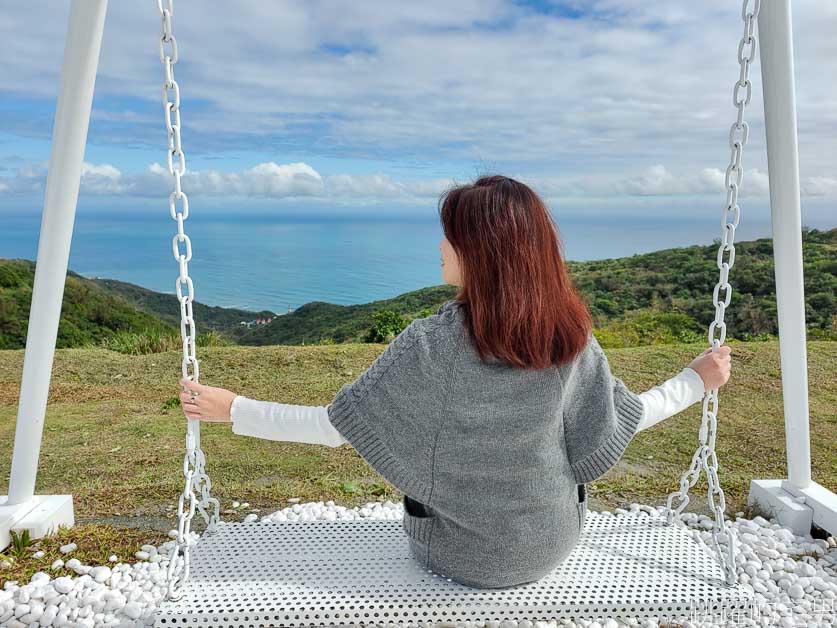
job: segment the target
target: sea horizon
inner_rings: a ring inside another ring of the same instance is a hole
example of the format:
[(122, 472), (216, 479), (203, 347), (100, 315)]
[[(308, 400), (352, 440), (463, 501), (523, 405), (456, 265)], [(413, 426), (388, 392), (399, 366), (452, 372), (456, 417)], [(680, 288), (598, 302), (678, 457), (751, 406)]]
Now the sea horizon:
[[(443, 235), (436, 215), (320, 215), (316, 216), (212, 213), (190, 217), (187, 226), (194, 252), (189, 267), (195, 286), (195, 300), (208, 305), (255, 311), (267, 310), (280, 314), (317, 300), (346, 306), (385, 299), (425, 287), (442, 284), (438, 246)], [(115, 279), (173, 295), (179, 267), (171, 252), (171, 240), (176, 231), (174, 222), (165, 216), (143, 212), (114, 214), (81, 212), (76, 216), (69, 269), (85, 277)], [(720, 219), (704, 217), (652, 216), (573, 216), (556, 220), (566, 260), (575, 261), (613, 258), (671, 248), (711, 244), (720, 234)], [(6, 213), (0, 221), (0, 258), (36, 259), (41, 213)], [(768, 218), (743, 221), (736, 233), (736, 242), (772, 236)], [(829, 229), (812, 223), (811, 228)]]

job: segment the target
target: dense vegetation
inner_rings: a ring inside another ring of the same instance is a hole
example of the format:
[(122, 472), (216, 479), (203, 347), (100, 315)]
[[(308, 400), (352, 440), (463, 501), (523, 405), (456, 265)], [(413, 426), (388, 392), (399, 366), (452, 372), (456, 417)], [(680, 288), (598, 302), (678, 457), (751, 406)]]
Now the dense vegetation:
[[(408, 319), (423, 314), (428, 310), (434, 311), (445, 301), (453, 297), (456, 291), (453, 286), (441, 285), (410, 292), (388, 299), (362, 304), (345, 306), (322, 302), (312, 302), (304, 305), (289, 314), (278, 317), (267, 325), (255, 328), (237, 330), (234, 335), (239, 344), (252, 345), (287, 344), (319, 344), (325, 342), (351, 342), (366, 341), (371, 331), (379, 325), (374, 316), (378, 312), (390, 312)], [(391, 315), (385, 314), (384, 318), (391, 319)], [(384, 338), (374, 338), (375, 342)]]
[[(180, 322), (180, 307), (177, 297), (173, 294), (159, 293), (137, 285), (112, 279), (104, 279), (99, 278), (90, 280), (111, 292), (116, 294), (141, 309), (157, 316), (164, 321), (172, 325), (179, 326)], [(240, 326), (240, 321), (248, 321), (258, 318), (276, 317), (275, 313), (265, 310), (257, 312), (245, 310), (206, 305), (196, 301), (193, 304), (195, 320), (199, 322), (201, 328), (218, 331), (226, 330)]]
[[(71, 271), (67, 274), (62, 311), (56, 345), (61, 348), (98, 344), (120, 333), (143, 333), (151, 335), (169, 335), (175, 333), (175, 328), (152, 314), (138, 309), (121, 298)], [(23, 260), (0, 260), (0, 349), (22, 348), (25, 343), (35, 270), (34, 262)]]
[[(704, 341), (715, 314), (711, 293), (719, 277), (716, 241), (713, 245), (673, 248), (627, 257), (568, 263), (570, 274), (593, 314), (597, 336), (603, 346), (614, 347)], [(199, 328), (210, 332), (199, 337), (199, 344), (290, 345), (354, 342), (386, 342), (414, 318), (426, 316), (455, 295), (455, 287), (440, 284), (371, 303), (345, 306), (315, 301), (284, 315), (208, 306), (196, 302), (194, 308)], [(96, 344), (128, 353), (146, 353), (176, 348), (178, 341), (179, 306), (176, 297), (115, 280), (85, 278), (69, 272), (58, 341), (60, 348)], [(730, 276), (733, 287), (732, 301), (725, 315), (728, 339), (753, 340), (774, 338), (778, 328), (771, 238), (736, 243), (736, 256)], [(807, 331), (810, 339), (837, 339), (837, 228), (826, 231), (802, 228)], [(23, 260), (0, 260), (0, 348), (21, 348), (24, 343), (35, 263)], [(274, 317), (271, 323), (254, 327), (240, 326), (241, 320)]]
[[(714, 245), (667, 249), (629, 257), (585, 262), (570, 262), (569, 267), (577, 286), (589, 298), (591, 308), (599, 323), (621, 318), (628, 312), (647, 308), (661, 312), (685, 314), (698, 323), (701, 331), (707, 329), (715, 314), (711, 296), (719, 275), (716, 257), (720, 241), (716, 240)], [(765, 333), (774, 334), (778, 331), (772, 239), (763, 238), (758, 240), (735, 243), (736, 255), (730, 278), (733, 288), (732, 300), (725, 316), (729, 335), (739, 338)], [(837, 291), (837, 228), (826, 231), (802, 229), (806, 305), (806, 318), (809, 330), (834, 330), (837, 307), (834, 296)]]

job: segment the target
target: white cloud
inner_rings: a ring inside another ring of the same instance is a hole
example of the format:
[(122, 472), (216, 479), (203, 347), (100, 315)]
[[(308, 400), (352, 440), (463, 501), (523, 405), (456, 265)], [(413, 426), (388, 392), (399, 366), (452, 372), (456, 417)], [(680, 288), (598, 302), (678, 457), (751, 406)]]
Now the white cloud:
[(804, 194), (811, 196), (837, 197), (837, 176), (833, 177), (817, 176), (819, 177), (810, 177), (804, 181), (802, 185)]
[[(390, 199), (409, 201), (436, 196), (451, 182), (435, 179), (412, 181), (396, 181), (384, 174), (361, 175), (341, 174), (324, 177), (308, 164), (299, 162), (286, 164), (266, 162), (240, 172), (226, 172), (214, 170), (187, 170), (182, 179), (182, 188), (191, 197), (257, 197), (274, 199), (313, 198), (349, 202), (353, 200)], [(81, 172), (80, 195), (95, 196), (166, 197), (173, 188), (173, 180), (166, 167), (158, 163), (151, 164), (145, 172), (127, 175), (111, 164), (93, 164), (85, 162)], [(46, 163), (24, 165), (13, 176), (0, 178), (0, 194), (42, 194), (47, 172)]]
[[(213, 170), (197, 171), (188, 171), (183, 178), (183, 186), (190, 194), (212, 196), (254, 196), (272, 198), (287, 198), (303, 196), (321, 196), (323, 192), (323, 179), (317, 171), (305, 163), (278, 164), (271, 162), (261, 164), (239, 173), (222, 172)], [(170, 179), (168, 171), (155, 164), (155, 171), (166, 179)]]
[(81, 189), (85, 194), (108, 195), (120, 195), (129, 191), (123, 179), (122, 174), (118, 169), (109, 164), (104, 164), (96, 165), (84, 162), (81, 171), (81, 179), (82, 185)]
[(403, 195), (406, 191), (404, 185), (393, 180), (388, 175), (378, 174), (357, 176), (345, 174), (339, 174), (329, 177), (329, 190), (339, 196), (352, 198), (372, 195), (380, 197), (390, 197)]
[[(664, 165), (656, 164), (635, 175), (626, 177), (612, 176), (597, 176), (539, 179), (527, 181), (546, 196), (552, 198), (585, 196), (590, 197), (646, 196), (683, 196), (724, 195), (725, 172), (715, 168), (705, 168), (694, 174), (673, 174)], [(769, 193), (767, 173), (754, 168), (745, 170), (742, 182), (742, 195), (763, 196)], [(811, 196), (837, 196), (835, 192), (822, 183), (818, 187), (810, 184), (810, 179), (804, 181), (802, 193)], [(837, 178), (833, 179), (824, 178), (837, 183)]]
[[(183, 189), (191, 197), (253, 197), (275, 199), (320, 199), (339, 203), (366, 202), (427, 202), (438, 198), (448, 188), (463, 181), (435, 178), (398, 181), (383, 173), (367, 175), (343, 174), (323, 176), (308, 164), (300, 162), (285, 164), (266, 162), (240, 172), (225, 172), (213, 170), (187, 171), (182, 180)], [(628, 196), (695, 196), (724, 194), (724, 172), (716, 168), (705, 168), (693, 174), (674, 174), (662, 164), (656, 164), (629, 177), (600, 175), (540, 177), (520, 175), (515, 177), (531, 186), (547, 200), (573, 197), (608, 198)], [(85, 162), (82, 168), (81, 195), (97, 196), (166, 197), (173, 188), (172, 178), (165, 167), (156, 162), (140, 174), (125, 174), (111, 164), (91, 164)], [(29, 164), (20, 168), (13, 177), (0, 178), (0, 191), (3, 195), (42, 193), (46, 174), (45, 164)], [(803, 196), (837, 198), (837, 177), (819, 177), (802, 178), (801, 191)], [(741, 193), (750, 196), (764, 196), (769, 193), (768, 174), (756, 168), (745, 169)]]
[(395, 198), (414, 199), (437, 197), (448, 187), (452, 184), (452, 180), (440, 179), (431, 179), (404, 181), (395, 181), (389, 176), (381, 173), (369, 175), (351, 175), (345, 174), (333, 175), (326, 178), (326, 183), (329, 195), (336, 198), (367, 198), (371, 197), (385, 199)]
[[(372, 0), (338, 8), (327, 2), (274, 3), (245, 0), (236, 3), (234, 21), (224, 11), (207, 11), (201, 3), (178, 3), (173, 20), (183, 64), (175, 66), (183, 97), (185, 148), (220, 153), (253, 149), (281, 163), (285, 154), (339, 157), (433, 160), (462, 164), (451, 175), (459, 175), (475, 162), (501, 163), (531, 173), (559, 170), (568, 176), (591, 172), (628, 179), (636, 164), (664, 163), (671, 172), (693, 172), (723, 159), (728, 128), (733, 119), (732, 86), (738, 75), (736, 52), (742, 28), (739, 3), (711, 0), (681, 6), (637, 0), (569, 1), (584, 14), (577, 20), (534, 12), (524, 4), (494, 0), (428, 0), (419, 5)], [(100, 143), (153, 147), (164, 143), (158, 87), (163, 76), (154, 42), (160, 20), (150, 4), (127, 2), (110, 5), (96, 89), (97, 103), (90, 136)], [(837, 91), (828, 77), (837, 73), (837, 2), (801, 0), (793, 6), (800, 150), (806, 176), (827, 178), (836, 171)], [(6, 54), (0, 56), (0, 87), (10, 99), (52, 101), (58, 82), (68, 4), (34, 0), (5, 15), (0, 27)], [(758, 58), (753, 65), (754, 92), (747, 119), (752, 126), (746, 164), (766, 170)], [(632, 185), (656, 194), (683, 183), (647, 172)], [(316, 194), (316, 180), (287, 181), (268, 173), (265, 181), (281, 186), (264, 193), (281, 193), (286, 187)], [(362, 187), (378, 185), (382, 193), (401, 194), (385, 181), (369, 181)], [(27, 133), (42, 134), (47, 125), (33, 122)], [(8, 122), (7, 133), (24, 133)], [(219, 175), (218, 185), (234, 185)]]
[(634, 179), (630, 179), (622, 182), (622, 186), (627, 194), (642, 195), (675, 194), (682, 194), (688, 186), (688, 181), (674, 177), (663, 165), (659, 164), (649, 168), (643, 173)]

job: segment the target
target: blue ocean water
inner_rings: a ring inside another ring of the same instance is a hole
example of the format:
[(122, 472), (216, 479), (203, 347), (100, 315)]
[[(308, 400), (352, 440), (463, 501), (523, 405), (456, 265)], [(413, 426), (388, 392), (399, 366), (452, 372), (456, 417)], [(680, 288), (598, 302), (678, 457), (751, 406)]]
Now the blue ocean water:
[[(353, 304), (388, 298), (423, 287), (441, 284), (439, 244), (442, 234), (436, 215), (425, 217), (358, 218), (344, 216), (307, 218), (252, 215), (193, 214), (186, 225), (194, 246), (190, 268), (197, 300), (207, 304), (248, 309), (267, 309), (280, 313), (312, 301)], [(76, 218), (69, 268), (85, 276), (119, 279), (162, 292), (173, 293), (179, 268), (171, 253), (171, 239), (177, 228), (167, 215), (79, 213)], [(680, 246), (711, 244), (720, 234), (719, 220), (590, 216), (558, 221), (566, 259), (574, 260), (601, 259)], [(39, 213), (0, 214), (0, 257), (36, 259), (40, 217)], [(736, 240), (770, 237), (770, 223), (751, 221), (737, 230)]]

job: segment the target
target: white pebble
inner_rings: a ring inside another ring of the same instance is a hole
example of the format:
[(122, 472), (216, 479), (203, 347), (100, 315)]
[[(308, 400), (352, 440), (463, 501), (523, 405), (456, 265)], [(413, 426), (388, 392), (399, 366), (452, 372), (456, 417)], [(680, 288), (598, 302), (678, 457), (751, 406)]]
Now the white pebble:
[(123, 609), (123, 613), (131, 619), (135, 620), (139, 618), (142, 614), (142, 610), (137, 602), (131, 601), (126, 604)]
[(802, 587), (798, 584), (794, 584), (789, 588), (788, 593), (789, 596), (794, 599), (801, 599), (804, 595), (804, 591)]
[(804, 577), (812, 577), (816, 575), (816, 570), (813, 566), (806, 562), (801, 562), (797, 564), (796, 571), (797, 575)]
[(47, 572), (39, 571), (34, 573), (30, 579), (30, 584), (42, 584), (50, 581), (51, 577)]
[(70, 543), (65, 545), (62, 545), (59, 549), (60, 552), (66, 554), (71, 552), (77, 549), (77, 544), (73, 542)]
[(66, 561), (65, 565), (67, 568), (77, 572), (77, 573), (82, 574), (84, 573), (84, 566), (79, 559), (73, 558), (67, 561)]
[(111, 575), (111, 569), (106, 566), (100, 566), (92, 568), (89, 574), (97, 583), (102, 583), (109, 579)]
[(755, 551), (766, 558), (775, 559), (779, 558), (781, 556), (777, 550), (762, 546), (757, 546)]

